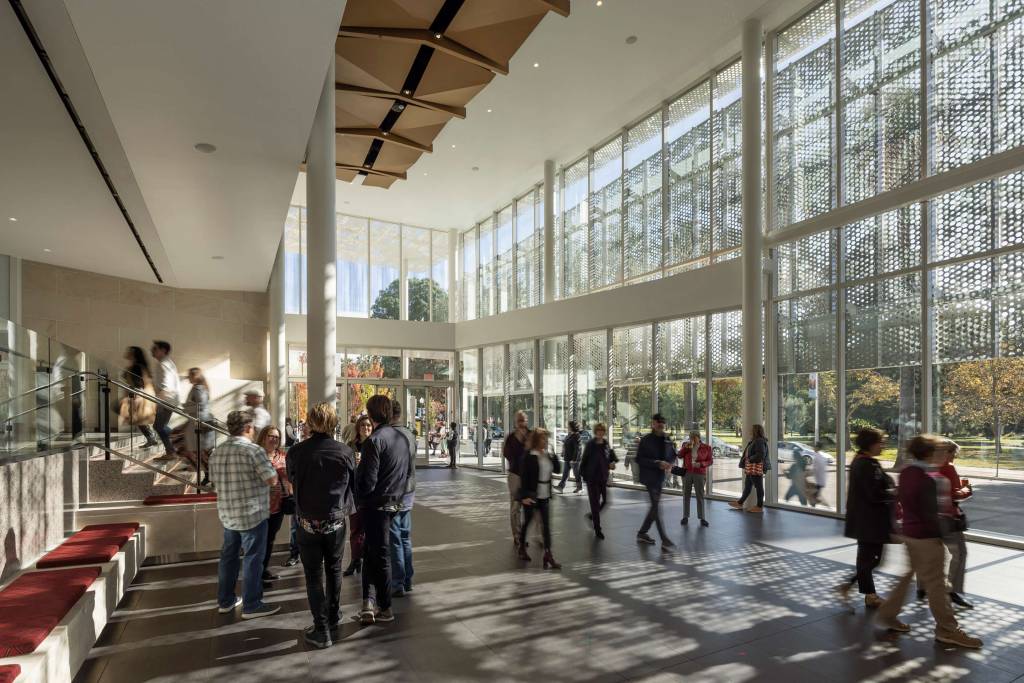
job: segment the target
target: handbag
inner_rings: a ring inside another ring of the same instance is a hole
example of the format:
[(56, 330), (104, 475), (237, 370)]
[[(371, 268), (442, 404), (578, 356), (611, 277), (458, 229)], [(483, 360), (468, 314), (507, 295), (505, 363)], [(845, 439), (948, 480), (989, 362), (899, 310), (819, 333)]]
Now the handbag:
[(953, 530), (957, 532), (965, 532), (968, 528), (968, 521), (966, 515), (963, 510), (958, 508), (960, 514), (953, 518)]
[(762, 462), (754, 463), (746, 462), (744, 469), (746, 475), (751, 476), (763, 476), (764, 472), (764, 468)]
[(286, 515), (294, 515), (296, 511), (295, 496), (285, 496), (280, 500), (281, 508), (281, 512)]

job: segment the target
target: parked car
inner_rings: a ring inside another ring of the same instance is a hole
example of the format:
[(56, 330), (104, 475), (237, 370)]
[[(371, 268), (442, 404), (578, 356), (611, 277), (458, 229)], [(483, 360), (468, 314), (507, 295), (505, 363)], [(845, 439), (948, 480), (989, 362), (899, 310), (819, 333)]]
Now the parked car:
[(716, 458), (723, 457), (733, 457), (738, 458), (741, 454), (741, 449), (735, 445), (727, 443), (719, 437), (712, 436), (711, 443), (713, 456)]
[[(804, 443), (788, 441), (777, 441), (778, 455), (778, 460), (780, 463), (793, 462), (795, 453), (801, 455), (804, 459), (806, 464), (810, 464), (816, 451), (810, 446)], [(835, 464), (834, 458), (827, 453), (821, 452), (825, 457), (826, 461), (830, 466)]]

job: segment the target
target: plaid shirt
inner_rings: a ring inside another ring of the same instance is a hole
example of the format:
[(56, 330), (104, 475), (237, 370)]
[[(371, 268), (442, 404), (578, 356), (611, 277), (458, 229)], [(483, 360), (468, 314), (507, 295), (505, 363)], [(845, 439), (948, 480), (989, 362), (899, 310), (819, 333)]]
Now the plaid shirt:
[(210, 477), (216, 488), (218, 514), (221, 522), (225, 528), (238, 531), (244, 531), (254, 528), (269, 517), (269, 488), (266, 481), (277, 474), (263, 448), (240, 436), (231, 437), (212, 452), (209, 463)]

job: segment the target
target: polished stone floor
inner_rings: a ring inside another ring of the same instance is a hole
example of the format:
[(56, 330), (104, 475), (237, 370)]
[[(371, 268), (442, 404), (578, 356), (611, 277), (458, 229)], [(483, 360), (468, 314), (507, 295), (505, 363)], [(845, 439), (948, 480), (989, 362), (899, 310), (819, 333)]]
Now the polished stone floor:
[[(667, 497), (663, 512), (679, 551), (664, 555), (657, 546), (637, 546), (633, 537), (646, 509), (641, 493), (614, 488), (604, 524), (607, 541), (596, 541), (585, 519), (586, 497), (565, 495), (553, 502), (554, 546), (562, 571), (541, 570), (539, 558), (523, 569), (510, 548), (504, 478), (484, 471), (420, 470), (414, 525), (416, 592), (396, 601), (397, 622), (370, 628), (347, 622), (340, 642), (324, 651), (306, 649), (300, 632), (309, 622), (300, 567), (281, 570), (283, 577), (264, 599), (284, 608), (277, 616), (247, 622), (215, 612), (216, 561), (144, 568), (80, 673), (76, 683), (219, 681), (382, 681), (696, 681), (1024, 681), (1024, 552), (971, 544), (968, 589), (977, 609), (961, 613), (963, 628), (985, 639), (985, 648), (974, 653), (940, 646), (932, 639), (932, 619), (923, 603), (909, 602), (902, 617), (914, 627), (910, 634), (895, 635), (876, 629), (860, 604), (852, 615), (838, 603), (830, 587), (849, 574), (855, 550), (835, 520), (789, 511), (769, 510), (762, 516), (733, 511), (720, 501), (709, 504), (710, 529), (679, 526), (681, 498)], [(344, 609), (351, 615), (357, 606), (358, 581), (344, 585)], [(903, 565), (902, 550), (894, 547), (883, 570), (894, 575)], [(881, 576), (880, 590), (893, 585), (891, 576)]]

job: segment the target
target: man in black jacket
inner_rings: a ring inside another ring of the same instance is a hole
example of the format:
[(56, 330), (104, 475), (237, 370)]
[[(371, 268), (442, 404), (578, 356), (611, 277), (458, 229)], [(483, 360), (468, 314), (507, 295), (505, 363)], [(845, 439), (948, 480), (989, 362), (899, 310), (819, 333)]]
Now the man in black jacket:
[[(407, 439), (391, 425), (393, 414), (391, 399), (384, 395), (375, 395), (368, 400), (366, 408), (374, 428), (369, 438), (365, 440), (361, 448), (361, 459), (356, 472), (355, 497), (365, 531), (363, 582), (363, 606), (359, 619), (365, 624), (394, 621), (391, 606), (391, 570), (389, 554), (389, 535), (392, 518), (400, 508), (405, 491), (410, 454)], [(371, 584), (376, 592), (376, 606), (369, 594)]]
[[(332, 438), (337, 422), (334, 405), (322, 402), (312, 408), (308, 417), (312, 434), (310, 438), (291, 447), (287, 452), (286, 463), (288, 477), (294, 488), (296, 504), (295, 517), (297, 526), (296, 535), (305, 575), (307, 596), (314, 625), (306, 630), (303, 638), (316, 648), (329, 647), (341, 619), (341, 567), (346, 531), (346, 517), (355, 510), (352, 489), (355, 467), (355, 457), (352, 449)], [(323, 586), (326, 572), (326, 594)]]
[(412, 585), (413, 570), (411, 537), (412, 521), (412, 509), (414, 504), (416, 480), (415, 460), (417, 448), (416, 437), (410, 429), (402, 423), (402, 409), (400, 401), (392, 400), (393, 415), (391, 425), (405, 437), (409, 450), (406, 482), (399, 510), (392, 517), (389, 548), (392, 574), (392, 597), (401, 597), (413, 590)]
[(571, 468), (576, 481), (574, 493), (579, 493), (582, 489), (582, 483), (580, 479), (578, 462), (581, 450), (581, 439), (579, 423), (574, 420), (568, 423), (569, 432), (563, 443), (563, 469), (561, 481), (555, 488), (559, 493), (563, 491)]
[(674, 545), (668, 538), (660, 516), (660, 502), (666, 474), (671, 470), (675, 457), (674, 445), (665, 433), (665, 418), (659, 413), (654, 413), (651, 424), (652, 431), (640, 439), (636, 459), (639, 470), (639, 481), (646, 487), (650, 502), (648, 513), (637, 535), (637, 542), (648, 544), (655, 544), (655, 540), (647, 534), (652, 524), (656, 524), (662, 543), (662, 551), (673, 550)]

